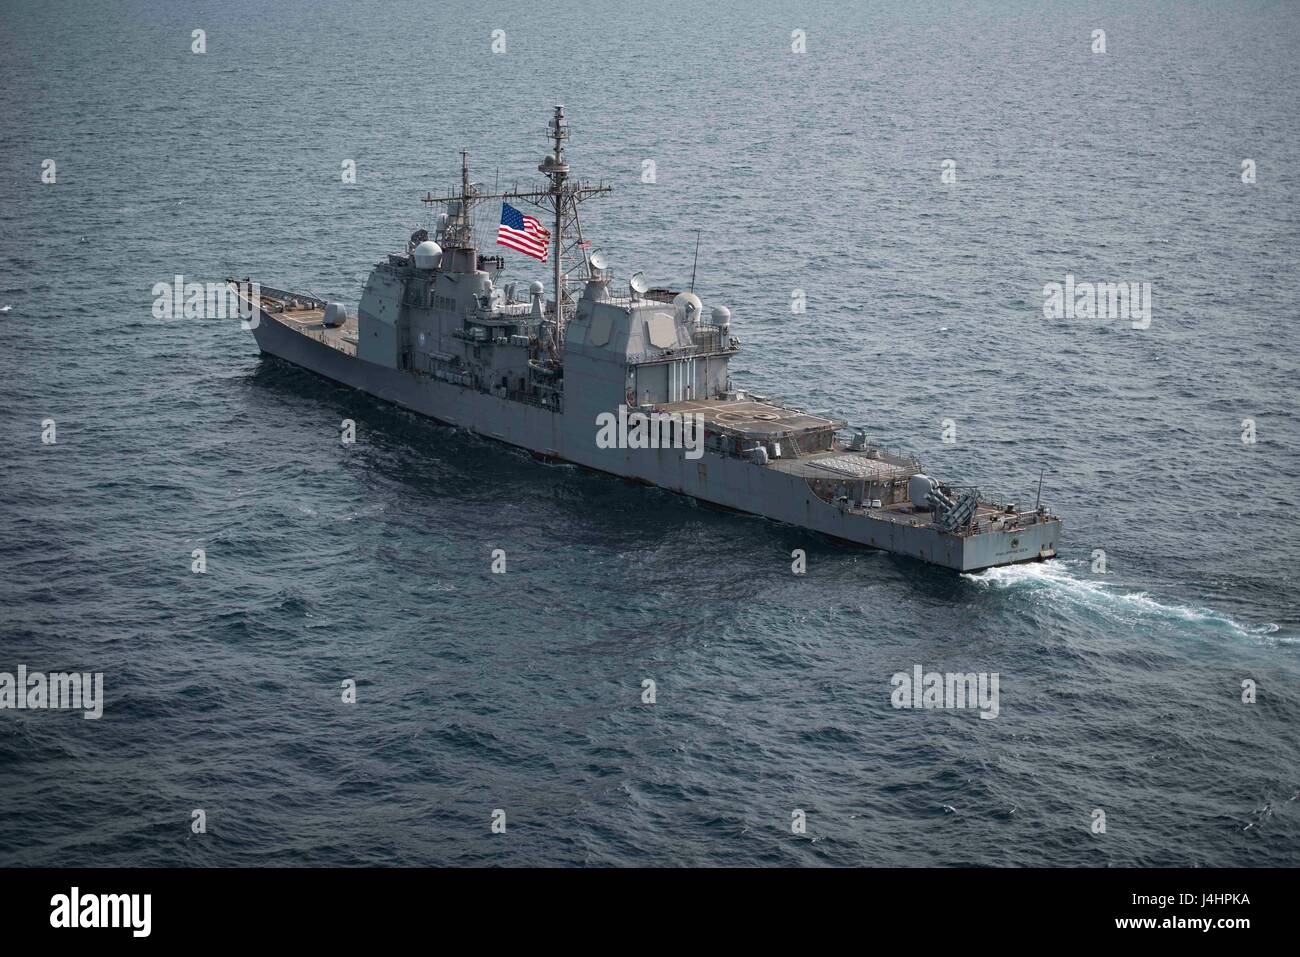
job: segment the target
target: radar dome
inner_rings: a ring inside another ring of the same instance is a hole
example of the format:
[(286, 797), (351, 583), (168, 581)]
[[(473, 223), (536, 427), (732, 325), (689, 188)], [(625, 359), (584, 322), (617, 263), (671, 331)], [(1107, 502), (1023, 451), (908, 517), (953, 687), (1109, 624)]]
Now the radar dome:
[(711, 316), (713, 324), (720, 327), (728, 327), (730, 322), (731, 312), (727, 307), (719, 305), (714, 307), (711, 311)]
[(681, 292), (674, 298), (673, 303), (677, 318), (693, 323), (698, 322), (702, 312), (702, 304), (698, 296), (691, 292)]
[(544, 286), (542, 282), (538, 280), (534, 280), (530, 285), (530, 293), (535, 296), (540, 295), (544, 292)]
[(435, 269), (439, 264), (442, 251), (440, 246), (431, 240), (426, 240), (415, 247), (413, 254), (416, 267), (422, 269)]

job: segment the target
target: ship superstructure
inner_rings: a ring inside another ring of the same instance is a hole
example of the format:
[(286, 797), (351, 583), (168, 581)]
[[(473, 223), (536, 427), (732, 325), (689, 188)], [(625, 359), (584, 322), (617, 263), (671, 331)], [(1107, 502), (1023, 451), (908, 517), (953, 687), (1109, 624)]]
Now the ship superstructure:
[[(551, 150), (538, 167), (547, 183), (538, 189), (487, 193), (473, 184), (462, 152), (460, 189), (423, 200), (439, 212), (429, 228), (415, 231), (403, 252), (390, 254), (373, 268), (355, 311), (312, 295), (231, 280), (256, 317), (253, 332), (262, 351), (427, 416), (560, 460), (656, 485), (723, 507), (764, 516), (830, 536), (965, 571), (1055, 556), (1061, 522), (1040, 504), (1028, 510), (929, 477), (914, 458), (878, 449), (843, 421), (808, 412), (734, 387), (728, 362), (740, 349), (727, 308), (716, 305), (707, 317), (695, 292), (650, 287), (639, 272), (621, 284), (583, 236), (578, 206), (610, 188), (573, 180), (564, 154), (568, 133), (563, 107), (556, 107), (549, 129)], [(549, 299), (542, 282), (499, 284), (505, 261), (475, 247), (473, 217), (476, 206), (496, 201), (529, 205), (548, 226), (552, 287)]]

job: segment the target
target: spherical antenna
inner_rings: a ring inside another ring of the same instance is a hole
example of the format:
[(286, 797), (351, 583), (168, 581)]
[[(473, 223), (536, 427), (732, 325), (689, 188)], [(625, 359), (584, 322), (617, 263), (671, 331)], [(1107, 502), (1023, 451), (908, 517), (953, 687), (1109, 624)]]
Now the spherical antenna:
[(544, 290), (544, 286), (542, 282), (534, 279), (530, 286), (530, 293), (534, 296), (541, 296)]
[(439, 266), (442, 253), (441, 247), (431, 240), (425, 240), (416, 246), (413, 252), (415, 266), (420, 269), (433, 269)]
[(673, 303), (677, 317), (691, 323), (698, 322), (702, 311), (702, 304), (698, 296), (691, 292), (681, 292), (674, 298)]

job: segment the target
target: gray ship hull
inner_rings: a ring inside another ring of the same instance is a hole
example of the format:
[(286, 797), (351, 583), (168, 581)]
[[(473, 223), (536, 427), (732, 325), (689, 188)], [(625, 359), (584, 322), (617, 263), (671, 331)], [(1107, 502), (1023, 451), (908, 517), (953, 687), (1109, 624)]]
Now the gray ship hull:
[(665, 488), (720, 507), (761, 516), (858, 545), (879, 549), (967, 572), (995, 566), (1055, 557), (1061, 522), (1053, 519), (1019, 527), (955, 534), (906, 516), (854, 508), (817, 497), (802, 477), (745, 459), (706, 451), (701, 459), (688, 459), (682, 449), (609, 449), (596, 447), (594, 424), (585, 416), (555, 411), (406, 370), (393, 369), (363, 360), (287, 325), (271, 314), (261, 310), (254, 332), (258, 346), (265, 353), (414, 412), (548, 457)]

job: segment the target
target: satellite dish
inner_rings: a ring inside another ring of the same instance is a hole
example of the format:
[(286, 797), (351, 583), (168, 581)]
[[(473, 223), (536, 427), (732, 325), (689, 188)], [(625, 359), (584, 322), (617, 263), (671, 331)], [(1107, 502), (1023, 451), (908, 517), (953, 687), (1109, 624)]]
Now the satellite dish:
[(603, 253), (597, 252), (591, 255), (589, 261), (592, 268), (599, 271), (603, 271), (608, 268), (608, 261)]
[(648, 283), (645, 278), (643, 272), (637, 271), (630, 279), (630, 286), (633, 293), (639, 296), (644, 294), (648, 289)]

